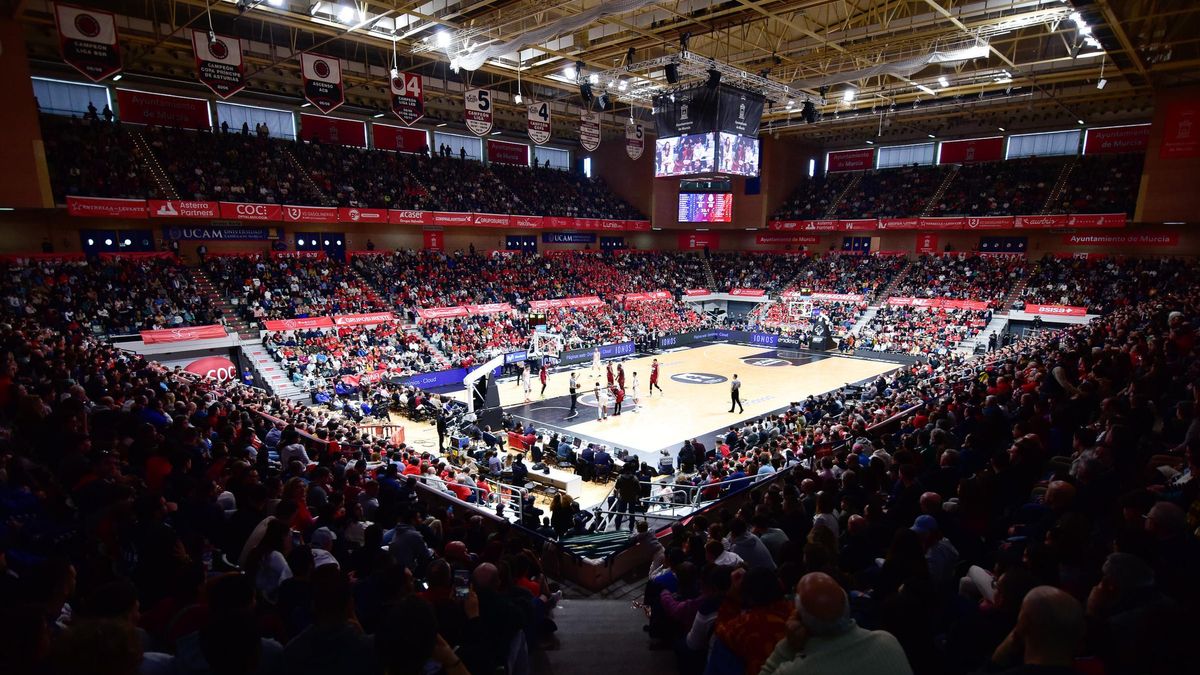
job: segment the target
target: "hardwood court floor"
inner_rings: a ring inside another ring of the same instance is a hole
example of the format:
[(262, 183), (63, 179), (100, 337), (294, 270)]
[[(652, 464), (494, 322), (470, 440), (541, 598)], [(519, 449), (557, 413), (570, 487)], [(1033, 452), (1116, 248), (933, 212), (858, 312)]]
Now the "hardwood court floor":
[[(567, 419), (569, 404), (568, 389), (569, 369), (550, 374), (545, 399), (539, 397), (540, 383), (533, 375), (533, 400), (526, 404), (519, 380), (499, 383), (500, 403), (515, 416), (615, 446), (635, 450), (646, 460), (653, 460), (653, 454), (664, 448), (677, 449), (685, 439), (706, 436), (737, 422), (776, 411), (808, 396), (824, 393), (849, 383), (870, 379), (897, 368), (898, 364), (819, 353), (804, 353), (798, 358), (780, 358), (773, 349), (743, 345), (715, 344), (658, 355), (662, 393), (649, 396), (649, 373), (652, 357), (641, 357), (621, 362), (626, 372), (626, 397), (623, 414), (598, 422), (592, 385), (606, 385), (605, 372), (593, 372), (590, 365), (575, 369), (581, 389), (577, 416)], [(729, 413), (729, 381), (735, 372), (743, 382), (741, 393), (745, 413)], [(632, 403), (632, 373), (639, 373), (641, 402), (640, 409)]]

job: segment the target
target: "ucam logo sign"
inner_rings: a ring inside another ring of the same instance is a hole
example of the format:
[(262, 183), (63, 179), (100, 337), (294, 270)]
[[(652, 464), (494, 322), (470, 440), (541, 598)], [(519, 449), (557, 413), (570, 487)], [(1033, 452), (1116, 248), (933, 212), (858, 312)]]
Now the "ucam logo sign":
[(703, 373), (688, 372), (671, 375), (671, 380), (686, 384), (709, 385), (721, 384), (729, 379), (723, 376), (709, 373)]

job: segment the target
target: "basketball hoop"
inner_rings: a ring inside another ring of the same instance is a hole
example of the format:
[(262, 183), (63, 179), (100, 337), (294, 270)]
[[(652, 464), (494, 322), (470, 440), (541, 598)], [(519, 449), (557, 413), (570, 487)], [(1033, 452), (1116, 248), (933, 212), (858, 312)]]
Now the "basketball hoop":
[(557, 364), (564, 348), (564, 341), (561, 335), (540, 331), (533, 333), (527, 355), (531, 358), (539, 358), (547, 365)]

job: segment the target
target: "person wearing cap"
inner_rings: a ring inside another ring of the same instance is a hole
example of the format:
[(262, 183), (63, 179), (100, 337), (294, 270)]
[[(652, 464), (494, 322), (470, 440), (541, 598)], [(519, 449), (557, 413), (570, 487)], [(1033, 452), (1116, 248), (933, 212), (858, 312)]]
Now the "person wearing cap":
[(916, 518), (911, 528), (919, 537), (923, 546), (931, 579), (936, 588), (945, 588), (952, 580), (959, 556), (957, 549), (943, 536), (937, 520), (933, 515), (923, 514)]
[(899, 642), (889, 632), (865, 630), (851, 618), (849, 600), (845, 592), (833, 578), (824, 573), (814, 572), (803, 576), (796, 587), (795, 611), (787, 623), (787, 636), (780, 640), (758, 675), (802, 675), (808, 673), (837, 673), (841, 675), (911, 675), (913, 671)]
[(339, 566), (339, 562), (330, 551), (333, 547), (333, 542), (337, 540), (337, 536), (329, 527), (320, 527), (315, 530), (312, 535), (310, 544), (314, 561), (314, 569), (327, 565)]

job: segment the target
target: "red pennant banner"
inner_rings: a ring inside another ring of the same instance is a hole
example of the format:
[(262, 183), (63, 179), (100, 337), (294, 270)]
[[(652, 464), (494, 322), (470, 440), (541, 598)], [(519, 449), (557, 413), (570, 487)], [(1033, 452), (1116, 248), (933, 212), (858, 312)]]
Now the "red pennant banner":
[(55, 18), (58, 31), (61, 51), (64, 61), (89, 79), (98, 82), (120, 71), (122, 64), (115, 15), (109, 12), (78, 7), (56, 1), (54, 5)]

